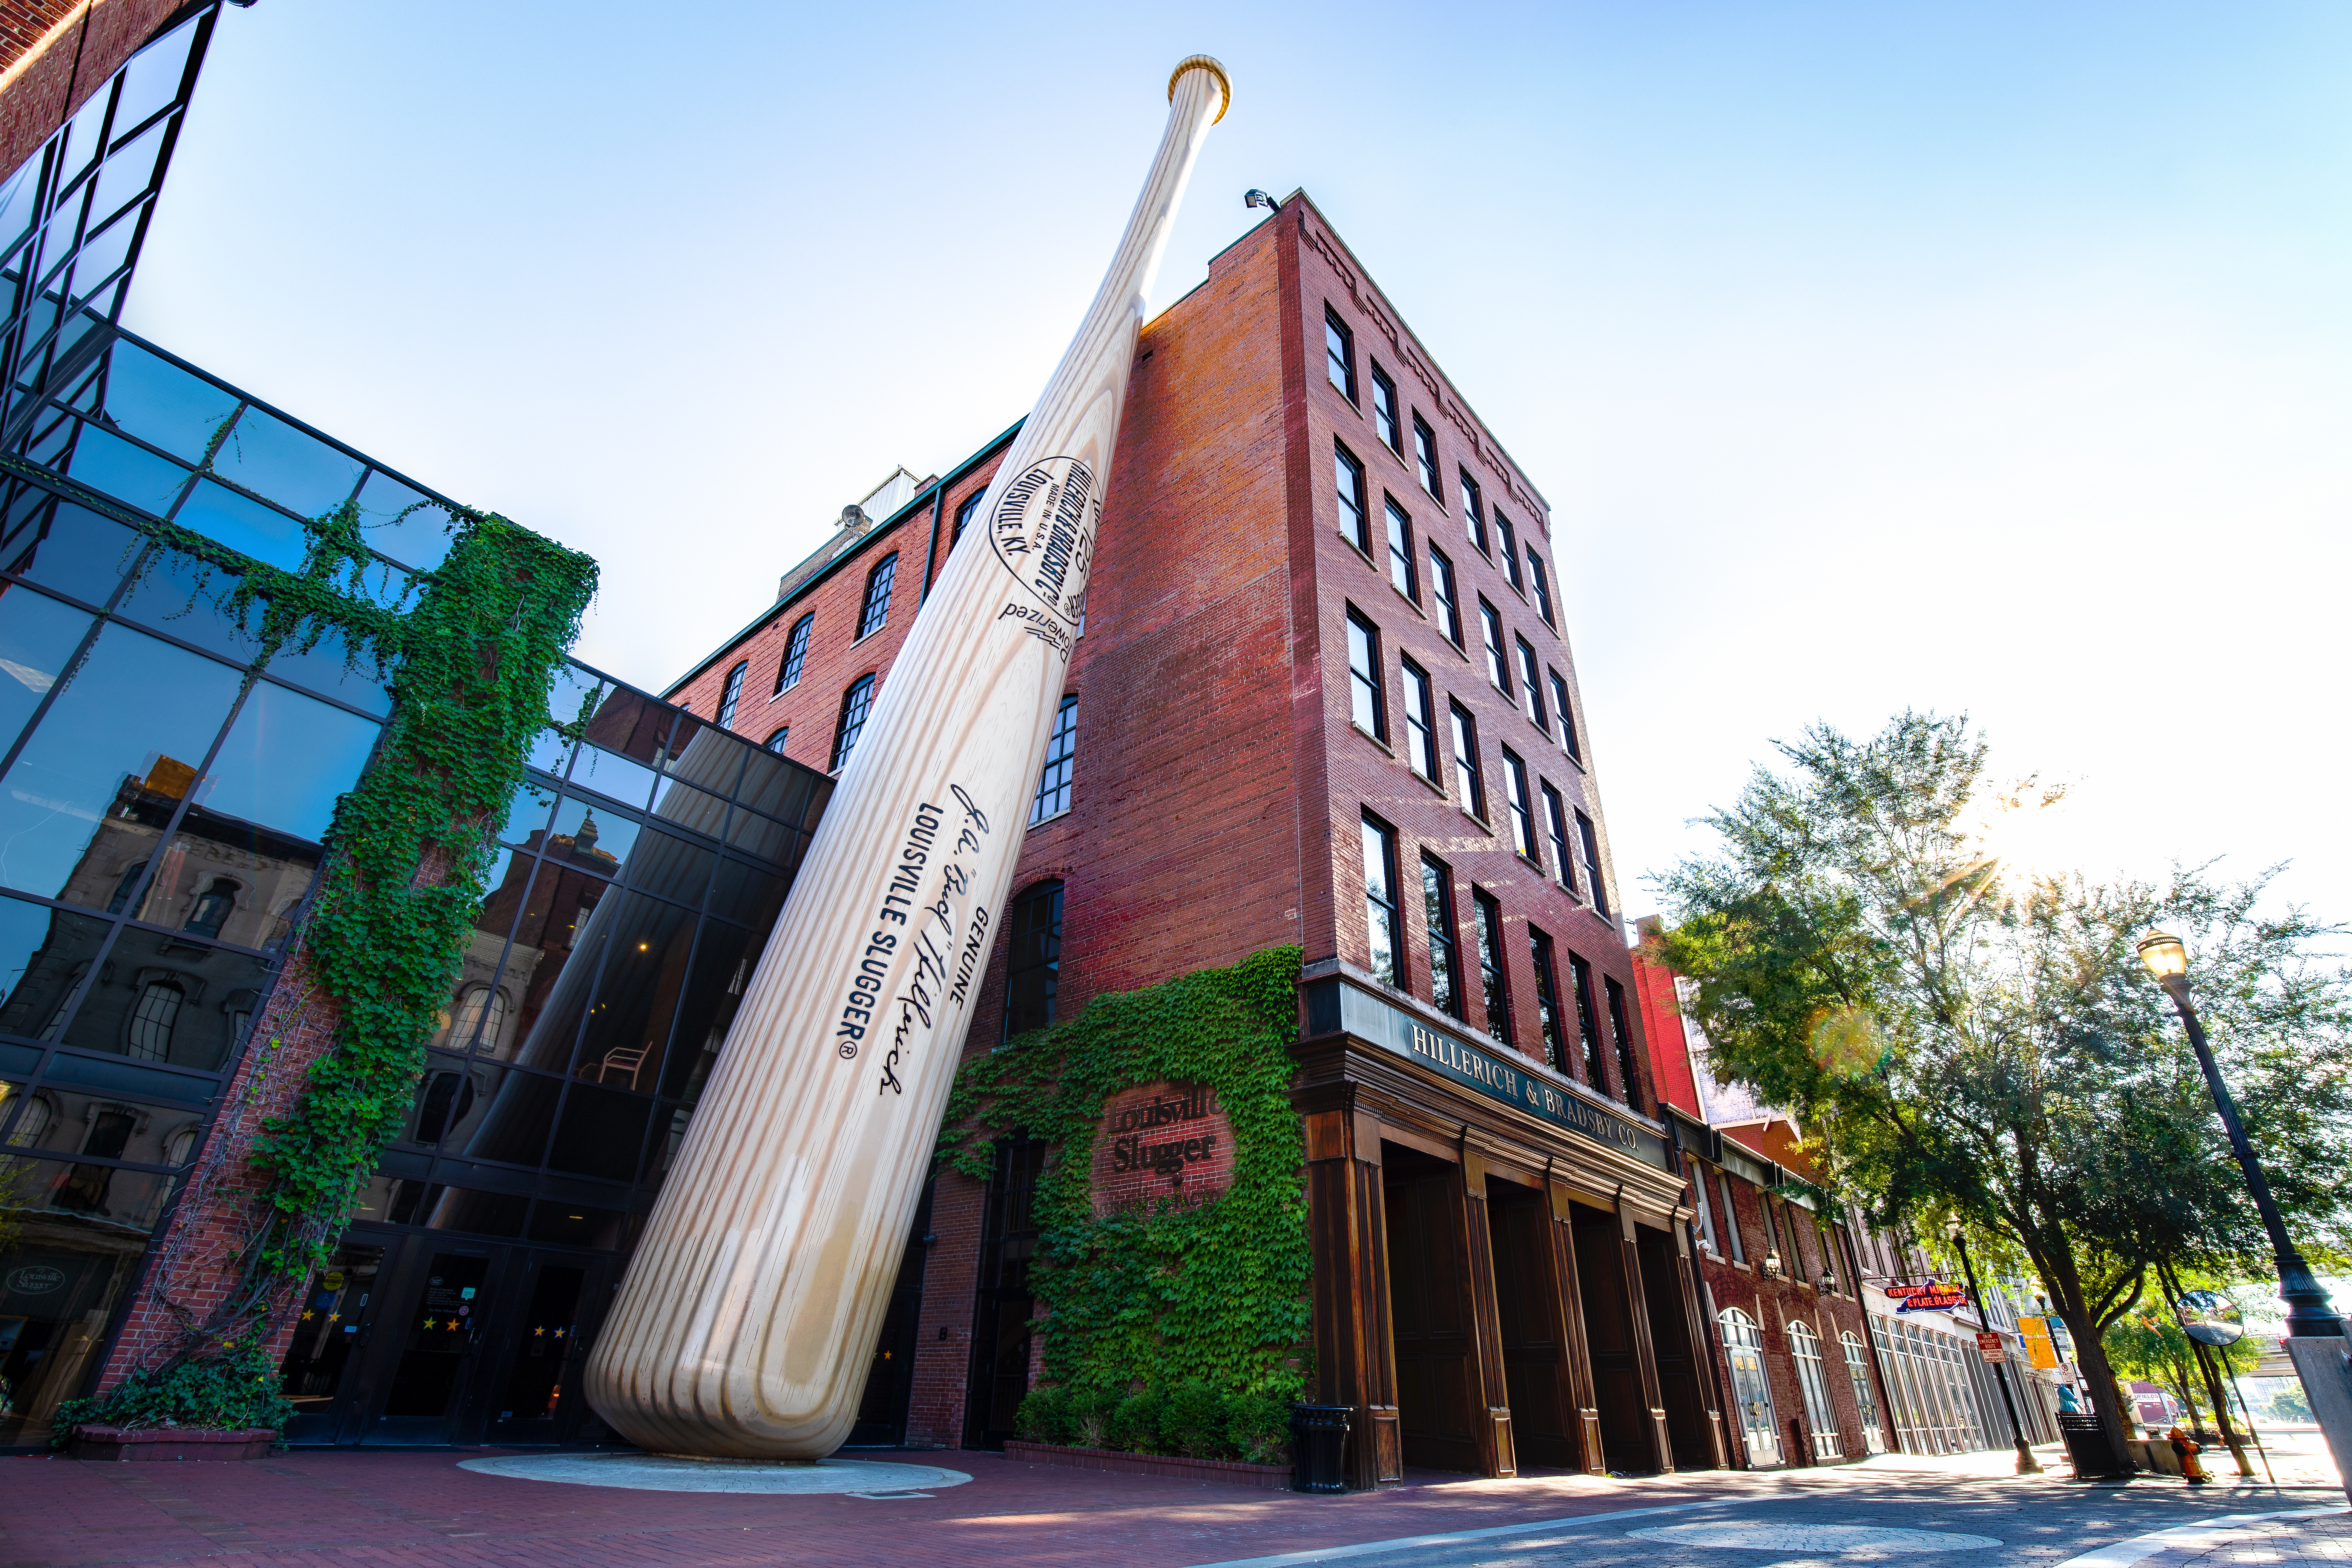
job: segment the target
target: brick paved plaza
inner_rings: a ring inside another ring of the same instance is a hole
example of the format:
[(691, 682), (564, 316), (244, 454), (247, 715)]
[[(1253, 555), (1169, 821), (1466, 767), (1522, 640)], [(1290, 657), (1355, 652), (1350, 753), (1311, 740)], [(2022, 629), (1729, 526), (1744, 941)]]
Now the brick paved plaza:
[[(1823, 1568), (1918, 1552), (1922, 1568), (2052, 1568), (2147, 1532), (2242, 1514), (2341, 1505), (2341, 1492), (2219, 1485), (2197, 1490), (2147, 1479), (2124, 1485), (1850, 1469), (1769, 1474), (1720, 1472), (1627, 1481), (1560, 1474), (1497, 1481), (1419, 1472), (1402, 1488), (1328, 1498), (1013, 1464), (994, 1454), (947, 1452), (904, 1456), (971, 1474), (971, 1483), (907, 1499), (655, 1493), (521, 1480), (460, 1470), (458, 1451), (292, 1451), (247, 1464), (89, 1464), (37, 1456), (0, 1460), (0, 1568), (233, 1562), (247, 1568), (339, 1568), (358, 1564), (605, 1565), (1097, 1564), (1174, 1568), (1307, 1553), (1367, 1564), (1656, 1565), (1697, 1568)], [(2347, 1528), (2340, 1516), (2233, 1542), (2207, 1541), (2134, 1562), (2137, 1568), (2237, 1568), (2237, 1564), (2345, 1561)], [(1949, 1542), (1904, 1543), (1919, 1531), (1952, 1532)], [(1725, 1545), (1725, 1531), (1754, 1527), (1754, 1542)], [(1596, 1518), (1633, 1510), (1672, 1510), (1638, 1518)]]

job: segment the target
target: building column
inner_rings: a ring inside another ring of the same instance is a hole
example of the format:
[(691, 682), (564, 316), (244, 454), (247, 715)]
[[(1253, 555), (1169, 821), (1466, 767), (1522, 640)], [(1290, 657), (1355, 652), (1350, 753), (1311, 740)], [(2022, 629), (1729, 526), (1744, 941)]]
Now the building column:
[(1346, 1109), (1312, 1111), (1304, 1118), (1307, 1158), (1307, 1181), (1314, 1279), (1312, 1305), (1316, 1352), (1312, 1396), (1318, 1403), (1354, 1409), (1346, 1462), (1349, 1486), (1366, 1489), (1403, 1478), (1396, 1393), (1378, 1121)]
[(1475, 1384), (1484, 1405), (1483, 1414), (1475, 1418), (1482, 1470), (1489, 1478), (1508, 1478), (1517, 1474), (1495, 1281), (1484, 1163), (1475, 1152), (1465, 1146), (1459, 1160), (1462, 1223), (1466, 1226), (1465, 1256), (1469, 1265), (1468, 1294), (1472, 1318), (1471, 1349)]
[(1708, 1427), (1709, 1447), (1713, 1468), (1729, 1468), (1728, 1450), (1720, 1395), (1720, 1382), (1714, 1352), (1715, 1327), (1711, 1314), (1704, 1312), (1695, 1279), (1696, 1267), (1690, 1226), (1685, 1220), (1676, 1220), (1673, 1230), (1677, 1250), (1677, 1273), (1685, 1321), (1691, 1333), (1694, 1374)]
[(1582, 1468), (1587, 1474), (1605, 1474), (1607, 1469), (1573, 1237), (1573, 1199), (1566, 1185), (1554, 1181), (1547, 1183), (1553, 1222), (1550, 1230), (1563, 1330), (1565, 1397), (1574, 1426)]
[(1636, 1243), (1634, 1216), (1621, 1205), (1616, 1214), (1628, 1299), (1628, 1309), (1643, 1402), (1648, 1415), (1648, 1432), (1654, 1470), (1659, 1474), (1673, 1474), (1675, 1468), (1647, 1310), (1647, 1289)]

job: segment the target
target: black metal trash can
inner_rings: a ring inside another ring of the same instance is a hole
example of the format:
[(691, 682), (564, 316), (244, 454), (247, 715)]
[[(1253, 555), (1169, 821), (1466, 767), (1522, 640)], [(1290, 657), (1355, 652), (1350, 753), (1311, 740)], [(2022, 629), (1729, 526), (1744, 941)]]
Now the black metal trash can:
[(1291, 1424), (1294, 1467), (1293, 1490), (1313, 1493), (1344, 1493), (1348, 1489), (1343, 1460), (1353, 1412), (1352, 1407), (1294, 1403)]
[(2105, 1479), (2129, 1474), (2127, 1468), (2118, 1465), (2100, 1418), (2094, 1413), (2061, 1411), (2055, 1416), (2077, 1479)]

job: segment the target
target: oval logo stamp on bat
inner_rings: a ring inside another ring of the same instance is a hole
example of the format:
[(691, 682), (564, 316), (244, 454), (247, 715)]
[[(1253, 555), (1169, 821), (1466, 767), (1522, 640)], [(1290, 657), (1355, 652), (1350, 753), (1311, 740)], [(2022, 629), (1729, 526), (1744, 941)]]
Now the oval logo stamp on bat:
[(1099, 487), (1088, 465), (1075, 458), (1057, 456), (1038, 460), (1012, 481), (995, 504), (988, 521), (992, 548), (1002, 563), (1045, 609), (1074, 623), (1080, 615), (1101, 508)]

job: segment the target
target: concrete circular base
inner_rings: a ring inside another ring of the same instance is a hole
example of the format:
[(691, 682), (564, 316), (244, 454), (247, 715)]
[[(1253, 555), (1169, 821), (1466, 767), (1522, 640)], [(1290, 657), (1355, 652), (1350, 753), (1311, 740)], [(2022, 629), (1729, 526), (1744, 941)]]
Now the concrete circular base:
[(1854, 1524), (1748, 1521), (1727, 1520), (1630, 1531), (1628, 1535), (1697, 1549), (1732, 1549), (1829, 1556), (1850, 1554), (1865, 1557), (1894, 1553), (1967, 1552), (2002, 1545), (2000, 1540), (1971, 1534)]
[(967, 1474), (929, 1465), (830, 1458), (814, 1462), (707, 1459), (633, 1453), (563, 1453), (512, 1456), (460, 1460), (459, 1468), (486, 1474), (561, 1483), (658, 1491), (782, 1494), (857, 1494), (898, 1493), (962, 1485), (972, 1479)]

